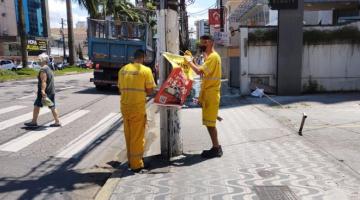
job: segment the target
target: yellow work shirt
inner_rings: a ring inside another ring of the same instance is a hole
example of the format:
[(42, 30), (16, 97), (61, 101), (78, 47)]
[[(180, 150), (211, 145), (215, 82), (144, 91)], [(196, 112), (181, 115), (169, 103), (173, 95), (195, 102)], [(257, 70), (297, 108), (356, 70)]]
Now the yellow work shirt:
[(220, 91), (221, 85), (221, 59), (218, 53), (214, 51), (206, 58), (206, 59), (204, 64), (200, 67), (200, 69), (203, 73), (203, 75), (201, 85), (201, 90), (202, 92), (209, 91)]
[(122, 112), (145, 112), (146, 96), (146, 89), (150, 89), (156, 87), (156, 85), (150, 68), (138, 63), (130, 63), (121, 68), (118, 74), (119, 79), (118, 80), (118, 87), (121, 93), (121, 108)]
[(204, 64), (199, 68), (203, 73), (201, 88), (199, 99), (199, 101), (202, 107), (202, 115), (203, 125), (210, 127), (216, 127), (216, 120), (218, 113), (220, 101), (221, 76), (221, 58), (217, 52), (212, 52), (206, 59)]

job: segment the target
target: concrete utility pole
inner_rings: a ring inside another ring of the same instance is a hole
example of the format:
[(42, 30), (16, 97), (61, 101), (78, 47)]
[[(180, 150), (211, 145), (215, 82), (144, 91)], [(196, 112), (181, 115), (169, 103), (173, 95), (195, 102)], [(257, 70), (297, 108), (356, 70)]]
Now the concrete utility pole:
[(72, 14), (72, 7), (71, 0), (66, 0), (67, 13), (67, 17), (68, 33), (68, 39), (69, 57), (69, 63), (70, 65), (74, 65), (75, 58), (74, 43), (73, 23)]
[(188, 28), (188, 18), (186, 8), (186, 4), (185, 0), (180, 0), (180, 19), (181, 23), (180, 38), (180, 50), (182, 50), (184, 52), (190, 48), (190, 44)]
[[(177, 10), (178, 8), (178, 4), (177, 0), (160, 0), (157, 13), (158, 17), (158, 50), (157, 54), (160, 67), (160, 85), (165, 81), (171, 71), (171, 67), (169, 63), (165, 61), (165, 60), (161, 55), (162, 52), (169, 52), (173, 53), (178, 54), (179, 50), (179, 27), (178, 14)], [(167, 159), (177, 156), (182, 154), (182, 139), (180, 135), (180, 129), (179, 108), (160, 107), (160, 123), (161, 145), (161, 155)]]
[(297, 95), (301, 94), (301, 81), (302, 63), (303, 41), (303, 14), (304, 0), (293, 1), (287, 0), (289, 1), (282, 1), (282, 3), (286, 3), (297, 2), (296, 9), (280, 9), (278, 13), (278, 58), (277, 81), (277, 91), (278, 95)]
[(19, 28), (18, 32), (20, 36), (21, 48), (22, 64), (23, 68), (27, 68), (27, 62), (28, 58), (27, 51), (27, 41), (25, 25), (24, 15), (23, 6), (23, 1), (21, 0), (19, 0), (17, 1), (18, 5), (18, 12), (19, 24)]

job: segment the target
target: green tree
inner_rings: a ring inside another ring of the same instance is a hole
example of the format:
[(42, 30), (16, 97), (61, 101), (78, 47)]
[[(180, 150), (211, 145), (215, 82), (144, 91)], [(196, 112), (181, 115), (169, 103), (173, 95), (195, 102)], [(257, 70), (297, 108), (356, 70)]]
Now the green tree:
[[(136, 7), (130, 2), (126, 0), (76, 0), (77, 3), (85, 8), (88, 12), (91, 18), (98, 18), (105, 17), (104, 14), (108, 16), (112, 16), (116, 19), (124, 21), (141, 22), (146, 22), (151, 23), (150, 18), (147, 16), (155, 15), (155, 10), (156, 8), (152, 0), (143, 1), (145, 5), (145, 9), (140, 9)], [(99, 7), (103, 7), (104, 11), (102, 13)]]
[(84, 7), (88, 12), (90, 16), (90, 18), (95, 18), (99, 17), (99, 1), (95, 0), (75, 0), (78, 4)]

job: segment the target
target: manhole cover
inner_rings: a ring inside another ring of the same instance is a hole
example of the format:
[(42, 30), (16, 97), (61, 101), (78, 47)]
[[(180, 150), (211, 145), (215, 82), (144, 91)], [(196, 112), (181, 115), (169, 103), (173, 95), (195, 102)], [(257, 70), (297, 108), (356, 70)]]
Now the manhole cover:
[(258, 170), (257, 172), (259, 176), (263, 177), (264, 178), (269, 178), (275, 176), (275, 173), (271, 171), (267, 170)]
[(291, 190), (288, 186), (254, 186), (254, 189), (256, 193), (260, 200), (298, 200), (294, 193)]

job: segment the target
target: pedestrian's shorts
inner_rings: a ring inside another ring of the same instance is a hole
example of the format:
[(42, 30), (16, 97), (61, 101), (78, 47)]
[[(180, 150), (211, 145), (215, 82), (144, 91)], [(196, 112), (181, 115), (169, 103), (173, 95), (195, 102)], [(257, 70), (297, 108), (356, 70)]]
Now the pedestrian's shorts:
[[(34, 103), (34, 106), (41, 107), (43, 107), (42, 100), (42, 95), (40, 94), (38, 94), (36, 99)], [(50, 94), (52, 95), (47, 95), (48, 98), (53, 102), (53, 106), (49, 106), (49, 108), (55, 108), (55, 94)]]

